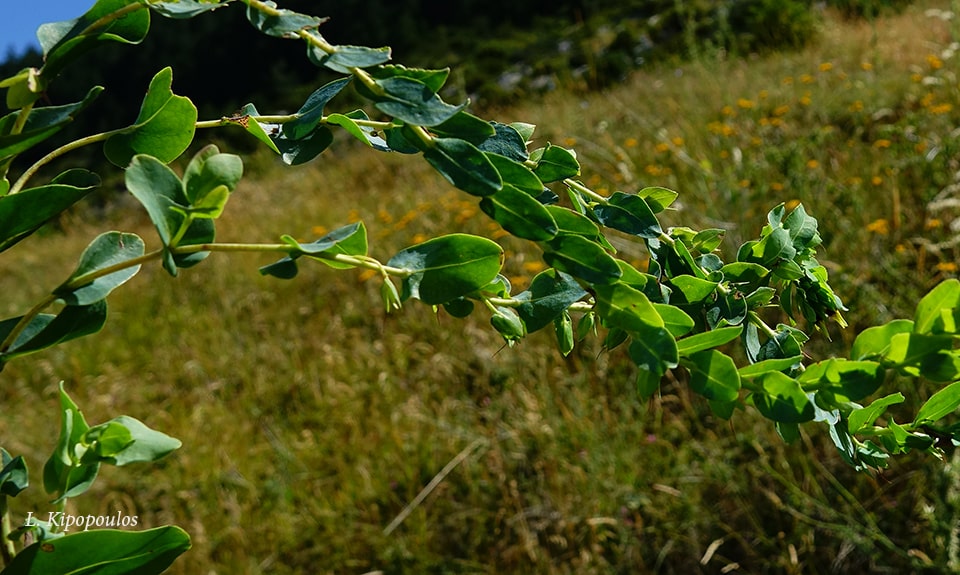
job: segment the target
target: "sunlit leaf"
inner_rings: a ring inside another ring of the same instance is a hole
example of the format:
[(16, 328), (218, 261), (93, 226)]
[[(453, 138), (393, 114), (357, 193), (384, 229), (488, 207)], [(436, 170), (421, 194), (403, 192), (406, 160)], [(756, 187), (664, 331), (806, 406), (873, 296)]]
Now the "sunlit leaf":
[(104, 152), (110, 161), (120, 167), (126, 167), (136, 154), (147, 154), (155, 157), (165, 164), (180, 156), (193, 141), (198, 113), (196, 108), (188, 98), (175, 95), (171, 89), (173, 77), (171, 68), (167, 67), (156, 74), (152, 80), (136, 121), (127, 129), (110, 137), (104, 145)]
[(390, 259), (386, 265), (404, 270), (408, 275), (402, 279), (402, 299), (416, 298), (430, 305), (439, 305), (471, 293), (489, 284), (499, 273), (503, 258), (503, 250), (499, 245), (485, 238), (463, 234), (453, 234), (435, 238), (403, 250)]
[(545, 327), (566, 311), (569, 306), (586, 296), (587, 292), (570, 276), (552, 269), (548, 269), (536, 275), (527, 290), (516, 295), (515, 299), (522, 302), (516, 309), (526, 327), (528, 332), (534, 332)]
[(166, 526), (140, 531), (131, 531), (108, 529), (95, 529), (70, 533), (54, 540), (39, 541), (23, 549), (3, 571), (4, 575), (115, 575), (130, 573), (141, 575), (158, 575), (166, 571), (176, 558), (191, 547), (190, 539), (186, 532), (175, 526)]
[(557, 235), (557, 226), (549, 212), (545, 207), (532, 197), (509, 184), (504, 184), (502, 189), (496, 193), (482, 198), (480, 202), (480, 209), (514, 236), (533, 241), (543, 241), (551, 239)]
[(52, 293), (69, 305), (89, 305), (105, 298), (113, 290), (132, 278), (140, 270), (140, 265), (130, 266), (96, 278), (89, 282), (79, 282), (82, 278), (142, 256), (145, 251), (144, 241), (135, 234), (115, 232), (107, 232), (97, 237), (84, 251), (77, 268), (65, 282)]
[(19, 193), (0, 197), (0, 251), (6, 250), (34, 232), (45, 223), (83, 198), (100, 184), (100, 178), (92, 172), (77, 168), (60, 174), (49, 184), (35, 188), (23, 190)]

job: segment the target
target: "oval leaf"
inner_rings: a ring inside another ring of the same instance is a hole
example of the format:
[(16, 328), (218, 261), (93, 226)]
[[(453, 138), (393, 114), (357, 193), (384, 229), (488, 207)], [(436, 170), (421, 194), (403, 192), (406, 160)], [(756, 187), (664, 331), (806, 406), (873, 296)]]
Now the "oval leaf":
[(444, 138), (435, 138), (432, 146), (423, 151), (425, 159), (453, 185), (466, 192), (476, 196), (486, 196), (494, 194), (502, 189), (503, 183), (499, 173), (484, 153), (468, 142), (460, 139)]
[(80, 573), (87, 575), (115, 575), (123, 573), (136, 573), (140, 575), (158, 575), (166, 570), (176, 558), (191, 547), (190, 539), (186, 532), (175, 526), (166, 526), (142, 531), (128, 531), (109, 529), (100, 529), (71, 533), (57, 539), (38, 542), (22, 550), (4, 570), (4, 575), (68, 575)]
[[(77, 268), (67, 281), (52, 293), (69, 305), (88, 305), (105, 298), (114, 289), (132, 278), (140, 270), (140, 265), (125, 267), (107, 275), (98, 275), (99, 273), (143, 255), (145, 251), (145, 245), (141, 238), (134, 234), (115, 232), (107, 232), (97, 237), (84, 251)], [(84, 278), (98, 276), (89, 281)]]
[(147, 154), (155, 157), (165, 164), (181, 156), (193, 140), (198, 113), (196, 108), (188, 98), (174, 95), (171, 89), (173, 77), (171, 68), (167, 67), (153, 77), (136, 122), (126, 130), (109, 138), (104, 145), (104, 152), (110, 161), (120, 167), (126, 167), (136, 154)]
[(503, 250), (499, 245), (485, 238), (463, 234), (454, 234), (435, 238), (403, 250), (390, 259), (388, 266), (402, 269), (409, 274), (402, 282), (402, 296), (404, 300), (413, 297), (433, 306), (449, 302), (486, 286), (497, 277), (503, 262)]
[(507, 231), (517, 237), (533, 241), (544, 241), (555, 237), (557, 233), (557, 227), (549, 211), (534, 198), (511, 185), (507, 184), (500, 191), (493, 195), (484, 197), (480, 202), (480, 209), (498, 223)]

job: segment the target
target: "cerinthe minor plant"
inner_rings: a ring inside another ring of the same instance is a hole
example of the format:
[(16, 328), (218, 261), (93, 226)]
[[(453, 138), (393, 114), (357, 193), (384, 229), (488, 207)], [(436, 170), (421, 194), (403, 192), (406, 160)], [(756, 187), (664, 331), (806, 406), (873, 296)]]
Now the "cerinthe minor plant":
[[(540, 329), (554, 329), (561, 353), (568, 354), (577, 340), (603, 329), (605, 347), (625, 346), (637, 369), (637, 390), (645, 399), (657, 393), (661, 379), (672, 369), (724, 419), (751, 407), (772, 421), (786, 442), (797, 439), (800, 424), (824, 425), (843, 459), (858, 470), (884, 467), (891, 456), (917, 450), (937, 456), (960, 439), (960, 426), (946, 418), (960, 405), (960, 281), (942, 282), (919, 302), (914, 317), (867, 329), (856, 337), (850, 356), (813, 361), (803, 353), (808, 336), (797, 324), (816, 329), (831, 320), (843, 326), (844, 307), (815, 256), (821, 239), (818, 222), (801, 207), (773, 206), (757, 238), (740, 246), (733, 261), (724, 261), (718, 251), (725, 232), (719, 229), (664, 228), (657, 217), (678, 197), (674, 191), (655, 187), (603, 195), (583, 184), (575, 151), (548, 143), (534, 146), (534, 125), (484, 120), (438, 96), (449, 72), (392, 65), (390, 49), (331, 45), (318, 30), (323, 19), (293, 12), (259, 0), (198, 1), (100, 0), (77, 20), (43, 25), (39, 30), (45, 64), (1, 81), (11, 113), (0, 119), (0, 251), (29, 238), (47, 221), (84, 198), (101, 180), (83, 167), (67, 170), (41, 186), (32, 183), (40, 168), (80, 147), (100, 145), (110, 162), (125, 170), (126, 189), (140, 202), (158, 231), (152, 247), (135, 234), (111, 230), (93, 239), (72, 272), (24, 314), (0, 322), (0, 364), (100, 330), (107, 317), (107, 296), (147, 265), (160, 265), (173, 276), (218, 252), (276, 252), (279, 260), (259, 270), (264, 274), (291, 280), (305, 262), (319, 262), (335, 269), (367, 268), (381, 275), (383, 304), (391, 312), (413, 298), (457, 317), (484, 313), (509, 345)], [(404, 249), (385, 262), (371, 257), (363, 223), (344, 226), (306, 244), (284, 234), (275, 244), (217, 243), (215, 226), (244, 171), (241, 159), (211, 146), (197, 152), (181, 175), (168, 166), (189, 147), (198, 128), (245, 129), (292, 166), (315, 159), (343, 133), (378, 151), (422, 157), (453, 186), (477, 198), (481, 211), (513, 236), (535, 243), (549, 268), (536, 276), (527, 290), (516, 294), (501, 272), (503, 249), (491, 239), (465, 234), (443, 235)], [(50, 83), (81, 54), (106, 42), (137, 43), (147, 35), (152, 14), (185, 19), (232, 4), (242, 5), (251, 24), (265, 34), (304, 42), (311, 62), (342, 76), (316, 90), (295, 114), (264, 115), (252, 103), (223, 118), (199, 121), (193, 102), (172, 92), (173, 72), (169, 67), (156, 73), (132, 125), (85, 137), (50, 151), (12, 182), (6, 177), (23, 152), (39, 146), (88, 107), (103, 89), (93, 86), (81, 101), (64, 105), (37, 105)], [(188, 535), (172, 525), (143, 531), (102, 530), (65, 534), (59, 525), (40, 522), (14, 528), (9, 503), (29, 484), (26, 462), (1, 450), (2, 575), (29, 573), (160, 573), (190, 545)], [(102, 463), (118, 465), (158, 459), (179, 446), (179, 442), (125, 415), (92, 427), (61, 388), (59, 439), (43, 470), (43, 484), (57, 510), (90, 487)], [(944, 387), (916, 409), (912, 420), (898, 422), (884, 414), (889, 406), (906, 401), (890, 375), (934, 381)], [(616, 256), (613, 234), (642, 243), (652, 258), (643, 272)], [(370, 106), (336, 113), (329, 104), (349, 83)], [(735, 342), (742, 346), (741, 365), (724, 349)], [(782, 313), (790, 323), (767, 323)]]

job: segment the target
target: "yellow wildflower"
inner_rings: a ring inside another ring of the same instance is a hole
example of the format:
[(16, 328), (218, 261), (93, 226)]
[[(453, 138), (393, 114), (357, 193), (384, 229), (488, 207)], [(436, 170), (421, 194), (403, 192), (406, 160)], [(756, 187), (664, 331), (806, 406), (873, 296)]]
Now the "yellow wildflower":
[(532, 261), (523, 262), (522, 266), (525, 271), (531, 274), (535, 274), (538, 273), (546, 268), (546, 266), (544, 262), (537, 260)]
[(659, 142), (655, 147), (655, 151), (659, 153), (663, 153), (669, 151), (670, 147), (668, 143), (663, 142)]
[(790, 109), (789, 105), (782, 105), (777, 107), (773, 111), (773, 115), (778, 117), (786, 115)]
[(815, 169), (819, 167), (819, 161), (815, 159), (811, 159), (806, 162), (806, 164), (807, 168), (811, 169)]
[(827, 72), (833, 69), (834, 65), (830, 62), (824, 62), (819, 65), (819, 70), (822, 72)]
[(799, 77), (802, 84), (812, 84), (814, 81), (814, 77), (809, 74), (804, 74)]
[(943, 62), (940, 57), (934, 54), (928, 54), (926, 57), (927, 62), (931, 69), (936, 70), (942, 68)]
[(627, 138), (624, 143), (625, 147), (630, 148), (636, 147), (638, 144), (638, 140), (635, 138), (630, 137), (632, 138)]
[(889, 148), (892, 143), (889, 139), (877, 139), (873, 144), (874, 148), (882, 149)]
[(881, 218), (869, 223), (866, 227), (867, 231), (881, 235), (889, 235), (889, 221), (883, 218)]
[(876, 186), (880, 186), (883, 182), (883, 178), (879, 176), (872, 176), (871, 181), (872, 185)]
[(739, 98), (737, 101), (737, 106), (743, 109), (750, 109), (754, 107), (755, 103), (751, 100), (744, 98)]
[(873, 68), (873, 64), (869, 62), (861, 62), (860, 66), (862, 70), (867, 71), (871, 71)]
[(926, 220), (924, 225), (925, 229), (929, 230), (941, 227), (942, 223), (941, 219), (935, 218), (931, 218)]
[(935, 267), (938, 271), (946, 273), (954, 273), (958, 271), (958, 264), (953, 262), (939, 262)]
[(684, 138), (678, 136), (673, 138), (671, 140), (674, 145), (678, 147), (682, 147), (684, 144)]
[[(784, 189), (784, 185), (780, 182), (774, 182), (770, 184), (771, 189), (775, 191), (781, 191)], [(787, 205), (788, 209), (792, 209), (789, 204), (797, 200), (791, 200), (791, 201), (787, 203)]]
[(800, 205), (800, 200), (796, 199), (792, 199), (785, 203), (785, 207), (787, 211), (793, 211), (796, 207)]
[(863, 110), (864, 109), (864, 105), (862, 101), (860, 100), (856, 100), (849, 106), (849, 110), (852, 112), (858, 112)]
[(936, 115), (940, 115), (948, 113), (952, 110), (952, 104), (948, 103), (938, 104), (940, 105), (930, 106), (929, 109), (930, 113)]

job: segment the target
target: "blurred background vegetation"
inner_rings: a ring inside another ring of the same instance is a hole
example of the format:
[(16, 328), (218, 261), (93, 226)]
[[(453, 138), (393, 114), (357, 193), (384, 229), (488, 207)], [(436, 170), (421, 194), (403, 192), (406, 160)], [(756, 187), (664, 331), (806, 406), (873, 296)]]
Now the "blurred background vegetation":
[[(271, 260), (248, 255), (215, 257), (175, 279), (149, 268), (111, 298), (111, 317), (104, 332), (7, 366), (0, 389), (0, 436), (9, 452), (25, 455), (35, 476), (53, 445), (57, 383), (61, 378), (92, 424), (125, 412), (183, 440), (184, 448), (158, 466), (106, 471), (94, 494), (71, 502), (74, 512), (139, 514), (143, 526), (178, 523), (193, 535), (195, 548), (176, 565), (174, 573), (942, 573), (960, 570), (960, 466), (951, 453), (944, 462), (907, 455), (877, 475), (855, 474), (840, 461), (824, 432), (810, 428), (796, 445), (784, 445), (768, 422), (748, 411), (725, 423), (673, 378), (649, 405), (638, 401), (629, 360), (620, 349), (602, 353), (597, 338), (589, 338), (566, 360), (556, 352), (550, 334), (536, 333), (515, 349), (506, 349), (482, 316), (460, 321), (415, 304), (392, 316), (381, 312), (376, 277), (309, 266), (291, 283), (258, 276), (255, 269)], [(814, 358), (843, 354), (857, 330), (910, 314), (919, 296), (938, 281), (957, 276), (960, 257), (960, 100), (957, 75), (958, 25), (951, 1), (557, 1), (548, 6), (523, 0), (450, 3), (442, 10), (427, 2), (290, 2), (284, 6), (332, 18), (321, 30), (333, 42), (392, 46), (399, 64), (454, 68), (450, 102), (472, 97), (475, 112), (492, 119), (536, 123), (538, 139), (577, 148), (587, 184), (608, 192), (660, 184), (680, 191), (680, 205), (666, 224), (727, 229), (726, 255), (757, 234), (767, 211), (778, 203), (802, 204), (819, 219), (831, 281), (850, 307), (850, 329), (815, 335)], [(307, 241), (350, 221), (363, 220), (370, 230), (372, 255), (382, 258), (434, 234), (465, 231), (497, 237), (509, 253), (505, 269), (518, 291), (543, 267), (538, 254), (484, 219), (473, 199), (455, 192), (422, 161), (371, 152), (344, 139), (307, 167), (285, 168), (241, 138), (220, 130), (209, 137), (249, 153), (246, 178), (219, 225), (220, 241), (273, 241), (283, 232)], [(48, 97), (63, 104), (95, 82), (109, 88), (76, 135), (130, 123), (149, 79), (161, 66), (174, 65), (176, 90), (201, 105), (201, 118), (217, 118), (252, 100), (263, 111), (294, 110), (325, 78), (306, 62), (301, 44), (258, 37), (235, 7), (187, 22), (156, 21), (144, 45), (100, 50)], [(34, 241), (14, 247), (0, 263), (3, 317), (16, 316), (64, 278), (94, 234), (109, 227), (154, 237), (146, 216), (109, 185), (97, 202), (70, 211)], [(447, 464), (461, 461), (395, 531), (383, 530)], [(900, 380), (897, 386), (915, 406), (932, 392), (924, 383)], [(616, 247), (642, 267), (646, 254), (626, 237)], [(1, 76), (37, 60), (30, 54), (7, 61)], [(37, 493), (20, 511), (47, 509)], [(68, 158), (75, 164), (97, 164), (96, 153)]]

